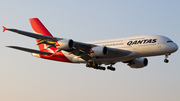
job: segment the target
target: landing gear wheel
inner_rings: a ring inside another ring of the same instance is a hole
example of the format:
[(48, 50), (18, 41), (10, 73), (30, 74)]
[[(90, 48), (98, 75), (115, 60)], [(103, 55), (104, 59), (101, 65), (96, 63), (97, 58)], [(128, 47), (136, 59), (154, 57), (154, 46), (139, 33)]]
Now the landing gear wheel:
[(110, 69), (113, 71), (114, 71), (117, 69), (115, 68)]
[(109, 66), (106, 68), (112, 71), (115, 71), (117, 69), (111, 66)]
[(102, 70), (106, 70), (106, 68), (101, 66), (99, 66), (99, 69)]
[(167, 59), (165, 59), (164, 62), (167, 63), (170, 61)]

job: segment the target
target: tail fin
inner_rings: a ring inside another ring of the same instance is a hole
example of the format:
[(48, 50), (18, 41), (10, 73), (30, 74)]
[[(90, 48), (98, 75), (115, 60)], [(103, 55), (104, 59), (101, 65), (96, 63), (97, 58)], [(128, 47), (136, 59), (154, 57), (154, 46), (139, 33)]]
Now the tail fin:
[[(33, 30), (35, 31), (33, 32), (40, 34), (48, 36), (53, 37), (51, 34), (41, 22), (38, 18), (32, 18), (30, 19), (29, 19)], [(47, 46), (45, 44), (41, 44), (39, 45), (38, 45), (40, 50), (42, 50), (46, 48)], [(39, 40), (40, 39), (37, 39), (37, 43)]]
[(43, 24), (41, 22), (38, 18), (33, 18), (29, 19), (32, 27), (35, 33), (38, 33), (44, 35), (53, 37)]

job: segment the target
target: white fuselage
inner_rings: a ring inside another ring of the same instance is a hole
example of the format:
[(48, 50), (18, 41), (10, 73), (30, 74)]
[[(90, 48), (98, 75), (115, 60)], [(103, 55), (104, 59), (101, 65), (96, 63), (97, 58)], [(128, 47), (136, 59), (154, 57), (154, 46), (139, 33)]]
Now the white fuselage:
[(106, 70), (105, 69), (104, 67), (100, 67), (101, 64), (110, 65), (107, 69), (113, 70), (114, 71), (116, 69), (111, 66), (117, 62), (121, 62), (128, 63), (129, 66), (133, 68), (141, 68), (145, 66), (147, 66), (148, 60), (143, 57), (162, 55), (166, 55), (165, 62), (168, 63), (167, 57), (172, 53), (178, 50), (178, 47), (176, 43), (175, 43), (170, 39), (164, 36), (156, 35), (148, 35), (132, 37), (113, 39), (105, 40), (90, 42), (82, 43), (84, 42), (75, 41), (71, 39), (69, 39), (53, 37), (41, 22), (38, 18), (31, 18), (30, 21), (31, 25), (33, 29), (34, 33), (23, 31), (16, 29), (7, 28), (3, 26), (3, 32), (6, 30), (13, 32), (33, 38), (37, 39), (37, 44), (40, 50), (36, 50), (17, 46), (8, 46), (8, 47), (23, 51), (32, 53), (32, 56), (38, 57), (51, 60), (64, 62), (75, 63), (87, 63), (86, 66), (88, 67), (92, 67), (96, 69)]
[[(154, 56), (161, 55), (167, 55), (172, 53), (176, 51), (177, 51), (178, 47), (172, 40), (164, 36), (156, 35), (145, 35), (143, 36), (129, 37), (125, 38), (111, 39), (98, 41), (90, 42), (85, 42), (88, 43), (93, 44), (101, 46), (105, 46), (107, 47), (119, 49), (132, 51), (132, 53), (127, 56), (116, 58), (101, 58), (94, 60), (97, 62), (103, 63), (106, 64), (118, 62), (122, 61), (126, 61), (137, 58), (142, 57)], [(86, 63), (86, 61), (72, 54), (68, 54), (67, 52), (63, 51), (63, 52), (67, 58), (73, 62), (78, 63)]]

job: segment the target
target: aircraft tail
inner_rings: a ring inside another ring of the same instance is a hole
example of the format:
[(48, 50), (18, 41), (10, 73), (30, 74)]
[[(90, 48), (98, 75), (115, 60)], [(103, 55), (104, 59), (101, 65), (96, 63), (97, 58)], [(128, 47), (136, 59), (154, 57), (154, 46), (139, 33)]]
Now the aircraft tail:
[[(31, 18), (29, 19), (33, 30), (35, 31), (33, 32), (43, 35), (53, 37), (51, 34), (41, 22), (38, 18)], [(42, 43), (43, 44), (40, 44), (38, 45), (40, 50), (46, 49), (47, 47), (47, 45), (46, 45)], [(39, 39), (37, 39), (37, 42), (41, 40)]]

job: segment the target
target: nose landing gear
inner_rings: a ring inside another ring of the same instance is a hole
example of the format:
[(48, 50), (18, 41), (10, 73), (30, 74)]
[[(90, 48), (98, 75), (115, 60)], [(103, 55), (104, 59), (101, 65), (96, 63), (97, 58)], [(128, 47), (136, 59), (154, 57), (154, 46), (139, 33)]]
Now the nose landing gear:
[(165, 55), (165, 57), (164, 62), (167, 63), (170, 61), (167, 59), (170, 54), (169, 55)]
[(164, 62), (167, 63), (170, 61), (168, 59), (164, 59)]

